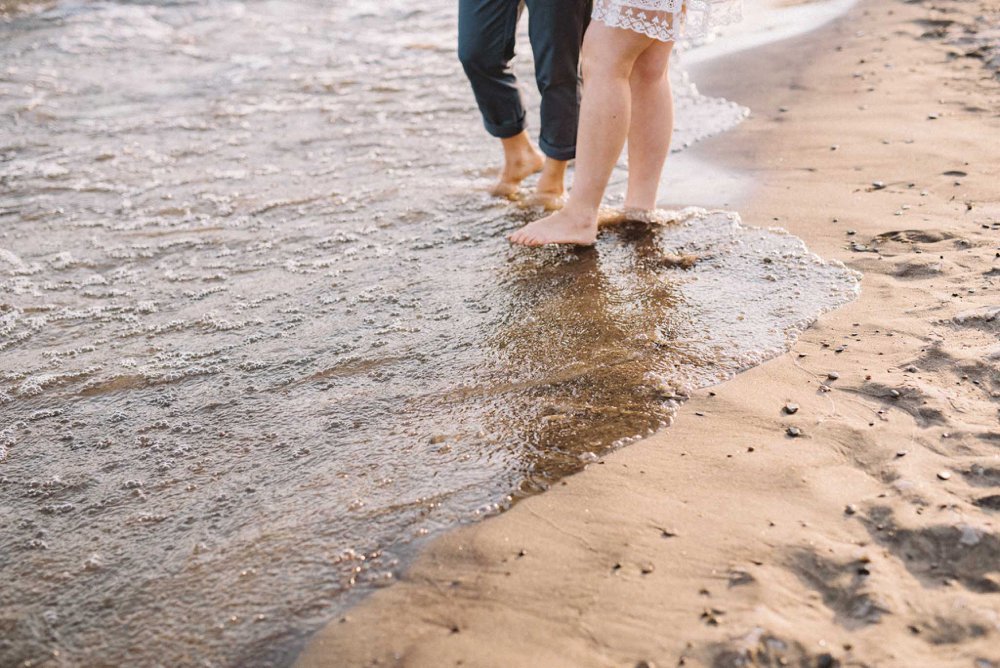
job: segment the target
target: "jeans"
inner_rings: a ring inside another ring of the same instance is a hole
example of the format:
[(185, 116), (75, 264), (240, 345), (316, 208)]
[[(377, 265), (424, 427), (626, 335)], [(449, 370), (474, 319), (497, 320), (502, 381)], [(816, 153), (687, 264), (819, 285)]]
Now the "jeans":
[[(525, 0), (529, 17), (529, 37), (535, 59), (536, 81), (541, 97), (541, 129), (538, 146), (548, 157), (558, 160), (569, 160), (575, 157), (581, 86), (579, 61), (584, 32), (589, 21), (591, 5), (590, 0)], [(522, 0), (459, 0), (459, 58), (469, 79), (487, 131), (497, 138), (510, 138), (526, 129), (524, 104), (510, 63), (514, 56), (516, 30), (522, 7)]]

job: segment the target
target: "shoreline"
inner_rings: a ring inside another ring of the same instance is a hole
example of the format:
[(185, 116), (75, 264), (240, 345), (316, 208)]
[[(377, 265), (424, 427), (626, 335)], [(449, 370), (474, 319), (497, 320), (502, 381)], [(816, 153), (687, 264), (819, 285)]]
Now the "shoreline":
[(986, 138), (1000, 130), (990, 99), (998, 87), (984, 67), (951, 58), (949, 45), (921, 37), (928, 9), (915, 4), (860, 2), (844, 17), (816, 32), (698, 67), (694, 78), (702, 91), (749, 105), (755, 114), (741, 126), (692, 148), (694, 158), (756, 175), (757, 186), (739, 210), (748, 225), (784, 227), (825, 259), (836, 259), (865, 274), (861, 299), (827, 315), (801, 336), (793, 351), (694, 396), (680, 408), (674, 426), (620, 451), (497, 517), (447, 533), (433, 542), (397, 584), (377, 592), (319, 633), (299, 659), (299, 665), (552, 665), (740, 665), (738, 661), (840, 662), (844, 665), (996, 665), (1000, 541), (990, 509), (1000, 477), (996, 446), (1000, 348), (994, 318), (1000, 204), (989, 186), (998, 179)]

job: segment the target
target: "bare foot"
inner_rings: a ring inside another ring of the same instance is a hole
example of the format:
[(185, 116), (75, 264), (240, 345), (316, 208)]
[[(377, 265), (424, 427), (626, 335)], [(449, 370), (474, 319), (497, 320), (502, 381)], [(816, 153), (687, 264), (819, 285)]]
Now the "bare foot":
[(535, 207), (541, 208), (548, 212), (553, 212), (562, 209), (566, 201), (565, 192), (558, 193), (546, 192), (537, 189), (534, 193), (522, 200), (521, 205), (526, 208)]
[(512, 198), (518, 193), (521, 182), (526, 178), (542, 170), (545, 165), (545, 158), (531, 143), (525, 132), (514, 137), (502, 140), (504, 149), (504, 165), (499, 182), (490, 191), (493, 196)]
[(512, 243), (532, 247), (551, 244), (592, 245), (596, 242), (597, 230), (597, 212), (581, 213), (564, 209), (553, 214), (524, 226), (507, 237)]
[(565, 205), (565, 178), (568, 162), (546, 157), (543, 169), (534, 193), (524, 201), (524, 206), (539, 206), (548, 211), (557, 211)]

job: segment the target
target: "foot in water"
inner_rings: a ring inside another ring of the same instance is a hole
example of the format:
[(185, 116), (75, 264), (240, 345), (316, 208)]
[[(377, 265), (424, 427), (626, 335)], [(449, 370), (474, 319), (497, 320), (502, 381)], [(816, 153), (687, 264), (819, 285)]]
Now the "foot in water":
[(551, 158), (546, 158), (543, 169), (534, 193), (525, 199), (522, 204), (528, 207), (540, 207), (548, 211), (557, 211), (565, 205), (565, 177), (568, 161), (555, 160)]
[(518, 193), (521, 182), (530, 176), (543, 170), (545, 163), (545, 158), (531, 142), (526, 132), (522, 132), (516, 136), (502, 140), (504, 153), (504, 167), (499, 181), (490, 190), (491, 194), (498, 197), (512, 198)]
[(598, 227), (597, 222), (597, 212), (579, 212), (566, 208), (522, 227), (508, 236), (509, 242), (520, 245), (534, 247), (551, 244), (593, 245), (596, 240)]

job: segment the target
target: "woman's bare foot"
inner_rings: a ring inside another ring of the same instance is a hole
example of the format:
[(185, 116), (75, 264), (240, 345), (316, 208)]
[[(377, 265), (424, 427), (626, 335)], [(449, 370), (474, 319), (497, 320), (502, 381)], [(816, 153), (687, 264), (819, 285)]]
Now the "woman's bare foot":
[(492, 195), (500, 197), (511, 198), (518, 193), (521, 182), (528, 177), (542, 170), (545, 165), (545, 158), (531, 142), (525, 131), (513, 137), (502, 139), (504, 154), (504, 165), (500, 179), (490, 191)]
[(567, 208), (524, 226), (507, 237), (511, 243), (533, 247), (552, 244), (591, 245), (595, 243), (597, 235), (597, 212), (577, 212)]

